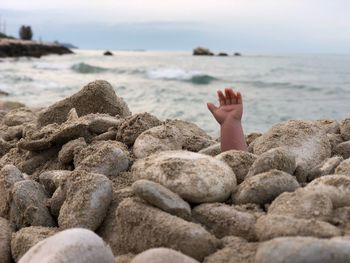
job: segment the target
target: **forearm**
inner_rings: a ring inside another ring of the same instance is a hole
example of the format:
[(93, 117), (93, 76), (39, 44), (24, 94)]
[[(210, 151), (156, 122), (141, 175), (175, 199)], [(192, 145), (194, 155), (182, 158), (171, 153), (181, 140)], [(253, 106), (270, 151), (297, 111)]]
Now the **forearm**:
[(237, 120), (238, 121), (226, 122), (222, 123), (221, 126), (221, 150), (222, 152), (230, 150), (236, 150), (247, 151), (247, 145), (245, 140), (244, 133), (242, 127), (241, 122)]

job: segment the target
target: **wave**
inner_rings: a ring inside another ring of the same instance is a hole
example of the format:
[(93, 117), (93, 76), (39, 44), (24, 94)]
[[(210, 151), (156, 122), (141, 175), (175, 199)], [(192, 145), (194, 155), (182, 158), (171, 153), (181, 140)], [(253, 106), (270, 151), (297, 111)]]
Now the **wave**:
[(247, 84), (250, 85), (260, 88), (280, 88), (295, 89), (313, 91), (318, 91), (323, 90), (322, 88), (311, 86), (299, 84), (293, 84), (289, 82), (273, 82), (255, 81), (235, 81), (235, 83)]
[(70, 66), (66, 64), (51, 63), (47, 63), (41, 62), (39, 63), (35, 63), (32, 67), (32, 68), (46, 70), (56, 70), (69, 69)]
[(148, 78), (152, 79), (171, 80), (183, 81), (190, 82), (194, 84), (209, 84), (213, 81), (217, 80), (218, 79), (214, 77), (206, 74), (204, 74), (198, 71), (187, 71), (180, 69), (153, 69), (155, 70), (150, 70), (146, 73)]
[(90, 65), (85, 63), (79, 63), (71, 66), (71, 69), (76, 72), (79, 73), (83, 74), (100, 73), (104, 72), (109, 71), (109, 69), (101, 67), (95, 66)]

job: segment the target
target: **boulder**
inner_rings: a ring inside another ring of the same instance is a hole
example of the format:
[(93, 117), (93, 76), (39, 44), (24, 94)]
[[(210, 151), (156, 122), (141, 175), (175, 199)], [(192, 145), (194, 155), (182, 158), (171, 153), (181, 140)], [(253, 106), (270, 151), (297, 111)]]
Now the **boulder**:
[(350, 158), (349, 158), (345, 160), (340, 163), (337, 167), (335, 171), (335, 174), (337, 174), (350, 175)]
[(317, 124), (321, 125), (321, 126), (327, 134), (339, 134), (340, 132), (340, 125), (338, 121), (333, 119), (321, 119), (316, 121)]
[(10, 225), (9, 221), (4, 218), (0, 217), (0, 262), (5, 263), (10, 263), (12, 262), (11, 251), (11, 235), (13, 230), (12, 229)]
[(350, 117), (348, 118), (346, 118), (341, 122), (340, 127), (340, 132), (342, 136), (345, 141), (349, 141), (350, 139)]
[(20, 259), (19, 263), (38, 263), (36, 262), (47, 263), (71, 262), (80, 263), (93, 263), (97, 262), (102, 263), (115, 263), (114, 255), (109, 247), (105, 245), (102, 239), (92, 231), (85, 229), (75, 228), (60, 232), (39, 242), (34, 246)]
[(58, 156), (59, 162), (63, 164), (68, 164), (73, 162), (74, 158), (74, 153), (79, 153), (82, 149), (86, 147), (87, 145), (84, 138), (82, 137), (77, 139), (67, 142), (69, 143), (64, 144), (61, 149)]
[(107, 50), (108, 51), (106, 51), (102, 54), (105, 56), (113, 56), (113, 53), (112, 52)]
[(332, 151), (332, 156), (336, 154), (334, 150), (335, 150), (336, 146), (341, 143), (345, 141), (343, 139), (341, 135), (342, 134), (327, 134), (327, 137), (330, 143)]
[(92, 113), (104, 113), (109, 114), (112, 116), (118, 115), (124, 117), (131, 115), (127, 105), (121, 98), (116, 95), (112, 87), (108, 82), (102, 80), (98, 80), (88, 84), (77, 93), (52, 105), (38, 115), (38, 126), (41, 127), (45, 126), (51, 123), (56, 123), (60, 124), (66, 121), (67, 113), (74, 107), (79, 116), (86, 115)]
[(199, 153), (209, 155), (209, 156), (213, 156), (213, 157), (221, 153), (221, 143), (215, 143), (217, 144), (213, 144), (213, 145), (203, 149), (198, 152)]
[(4, 116), (3, 123), (8, 126), (13, 126), (25, 124), (27, 123), (36, 121), (36, 114), (30, 109), (25, 107), (21, 107), (23, 108), (14, 109), (9, 112)]
[(68, 179), (66, 180), (65, 185), (66, 198), (59, 212), (58, 223), (59, 227), (63, 229), (69, 228), (80, 227), (95, 230), (99, 227), (105, 217), (112, 198), (112, 183), (105, 175), (90, 173), (82, 171), (74, 171)]
[(159, 183), (179, 195), (185, 200), (193, 203), (216, 202), (225, 201), (236, 188), (236, 178), (230, 167), (224, 163), (212, 157), (206, 155), (184, 151), (166, 151), (155, 154), (143, 159), (137, 160), (132, 167), (132, 171), (135, 179), (147, 179)]
[(39, 177), (39, 181), (46, 191), (50, 196), (54, 193), (59, 186), (60, 182), (71, 175), (72, 172), (67, 170), (50, 170), (52, 171), (47, 171), (40, 174)]
[(237, 191), (234, 193), (233, 198), (235, 204), (255, 203), (263, 205), (271, 202), (279, 195), (284, 192), (291, 192), (296, 190), (299, 186), (298, 182), (293, 176), (282, 171), (275, 170), (271, 170), (271, 171), (253, 176), (254, 177), (247, 178), (243, 183), (239, 185)]
[(184, 220), (143, 203), (132, 199), (125, 199), (119, 206), (117, 210), (117, 232), (115, 236), (116, 244), (114, 251), (117, 255), (129, 253), (139, 253), (151, 248), (158, 247), (165, 247), (174, 249), (182, 253), (201, 261), (207, 256), (216, 251), (221, 244), (221, 242), (211, 235), (201, 226)]
[(350, 139), (349, 141), (343, 142), (337, 145), (334, 149), (334, 153), (341, 156), (345, 159), (346, 159), (350, 158)]
[(135, 194), (150, 204), (164, 211), (182, 218), (187, 219), (191, 216), (191, 209), (190, 205), (186, 202), (179, 196), (160, 184), (147, 180), (139, 180), (132, 184), (132, 188)]
[(241, 237), (247, 240), (252, 241), (256, 240), (254, 225), (257, 219), (251, 213), (241, 212), (230, 206), (225, 204), (219, 203), (213, 203), (211, 204), (202, 204), (195, 207), (192, 211), (192, 215), (195, 220), (204, 226), (212, 233), (218, 238), (222, 238), (226, 236), (236, 236)]
[(229, 165), (235, 174), (237, 179), (237, 183), (239, 184), (243, 182), (250, 168), (254, 162), (257, 158), (257, 156), (253, 154), (243, 151), (234, 150), (230, 150), (222, 153), (216, 156), (215, 158), (224, 162)]
[(209, 49), (201, 47), (198, 47), (193, 50), (193, 55), (196, 56), (212, 56), (214, 55)]
[(198, 261), (179, 252), (172, 249), (166, 248), (152, 248), (154, 249), (149, 249), (139, 254), (132, 259), (130, 263), (150, 263), (148, 262), (157, 263), (161, 263), (165, 262), (170, 263), (199, 263)]
[(257, 237), (261, 241), (269, 240), (277, 237), (286, 236), (310, 236), (322, 238), (328, 238), (341, 235), (341, 231), (336, 227), (328, 223), (321, 221), (310, 219), (304, 219), (296, 218), (288, 216), (280, 215), (268, 215), (266, 216), (261, 216), (257, 221), (255, 225), (255, 229)]
[(308, 173), (307, 177), (308, 181), (311, 181), (319, 177), (321, 177), (327, 175), (334, 174), (335, 172), (335, 170), (343, 160), (343, 157), (339, 156), (336, 156), (326, 159), (321, 163), (315, 167)]

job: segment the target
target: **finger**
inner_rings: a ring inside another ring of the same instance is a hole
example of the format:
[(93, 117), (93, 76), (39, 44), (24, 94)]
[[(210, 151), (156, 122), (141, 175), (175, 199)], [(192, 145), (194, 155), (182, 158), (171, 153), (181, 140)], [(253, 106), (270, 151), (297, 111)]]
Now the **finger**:
[(231, 89), (229, 89), (230, 96), (231, 98), (232, 104), (237, 104), (238, 103), (237, 100), (237, 94)]
[(226, 101), (226, 105), (228, 105), (232, 104), (232, 99), (230, 93), (230, 89), (229, 88), (225, 88), (225, 93)]
[(221, 90), (219, 90), (217, 91), (219, 102), (220, 102), (220, 106), (226, 105), (226, 101), (225, 96)]
[(207, 106), (209, 110), (213, 115), (214, 113), (218, 108), (219, 107), (217, 107), (212, 103), (207, 103)]
[(239, 104), (243, 104), (243, 101), (242, 96), (240, 92), (237, 92), (237, 103)]

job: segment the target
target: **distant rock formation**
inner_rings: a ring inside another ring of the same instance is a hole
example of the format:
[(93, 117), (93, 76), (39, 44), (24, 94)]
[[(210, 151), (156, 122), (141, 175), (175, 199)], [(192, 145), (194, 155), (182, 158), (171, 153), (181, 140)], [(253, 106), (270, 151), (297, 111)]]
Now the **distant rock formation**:
[(217, 55), (220, 56), (228, 56), (228, 54), (223, 52), (221, 52)]
[(35, 57), (39, 58), (42, 56), (53, 54), (61, 55), (66, 54), (72, 54), (73, 52), (69, 49), (65, 47), (53, 43), (48, 44), (44, 44), (33, 41), (27, 41), (15, 39), (2, 38), (0, 41), (0, 57), (24, 57), (22, 56), (31, 57)]
[(235, 55), (233, 56), (242, 56), (241, 53), (237, 52), (233, 54)]
[(209, 49), (201, 47), (198, 47), (193, 50), (193, 55), (196, 56), (212, 56), (214, 55)]
[(113, 56), (113, 53), (110, 51), (105, 51), (103, 55), (106, 56)]

